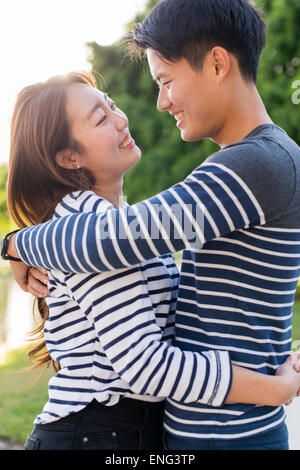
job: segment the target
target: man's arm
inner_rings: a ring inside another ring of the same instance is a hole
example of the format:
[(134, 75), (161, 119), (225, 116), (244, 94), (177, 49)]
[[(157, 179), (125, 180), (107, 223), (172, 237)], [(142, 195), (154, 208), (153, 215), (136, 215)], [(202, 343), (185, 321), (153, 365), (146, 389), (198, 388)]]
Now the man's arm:
[(243, 180), (235, 173), (224, 165), (213, 163), (202, 165), (184, 181), (150, 199), (126, 208), (111, 210), (101, 216), (93, 213), (75, 214), (22, 230), (14, 237), (15, 245), (18, 255), (27, 265), (70, 272), (98, 272), (114, 270), (137, 264), (143, 261), (157, 256), (191, 247), (200, 249), (205, 242), (235, 230), (265, 223), (263, 210)]

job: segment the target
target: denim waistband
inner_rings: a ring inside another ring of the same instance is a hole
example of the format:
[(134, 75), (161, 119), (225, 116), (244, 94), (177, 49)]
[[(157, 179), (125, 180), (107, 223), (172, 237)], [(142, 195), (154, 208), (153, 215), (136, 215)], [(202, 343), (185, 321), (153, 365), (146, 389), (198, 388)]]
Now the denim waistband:
[(129, 426), (135, 428), (143, 423), (146, 416), (152, 415), (155, 420), (155, 416), (163, 415), (165, 401), (157, 402), (150, 402), (127, 398), (122, 398), (116, 405), (108, 406), (102, 404), (93, 399), (86, 407), (79, 411), (71, 414), (56, 421), (48, 423), (35, 425), (38, 428), (50, 429), (59, 428), (70, 429), (70, 430), (80, 424), (88, 423), (93, 424), (102, 423), (108, 420), (120, 421)]

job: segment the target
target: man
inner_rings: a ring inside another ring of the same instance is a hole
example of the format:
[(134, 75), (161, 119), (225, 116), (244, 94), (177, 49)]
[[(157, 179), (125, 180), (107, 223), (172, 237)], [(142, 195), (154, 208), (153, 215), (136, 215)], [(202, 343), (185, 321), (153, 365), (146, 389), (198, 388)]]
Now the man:
[[(28, 265), (59, 269), (78, 269), (71, 253), (83, 244), (94, 270), (102, 271), (112, 269), (107, 260), (114, 260), (113, 268), (121, 268), (155, 256), (184, 249), (176, 319), (176, 346), (194, 351), (211, 349), (228, 351), (233, 364), (272, 376), (289, 353), (291, 344), (291, 326), (294, 295), (300, 272), (300, 149), (269, 117), (255, 86), (260, 55), (265, 43), (265, 25), (257, 11), (245, 0), (163, 0), (133, 32), (131, 44), (146, 53), (151, 73), (159, 85), (158, 110), (172, 113), (184, 140), (193, 141), (209, 137), (220, 145), (221, 150), (211, 156), (182, 182), (146, 201), (101, 217), (74, 214), (69, 220), (61, 219), (55, 234), (53, 222), (21, 231), (11, 242), (7, 253), (15, 254), (12, 244), (14, 240), (18, 254)], [(191, 449), (288, 448), (283, 407), (226, 404), (218, 408), (196, 404), (188, 405), (169, 400), (166, 405), (165, 436), (166, 449)], [(87, 229), (62, 240), (62, 228), (75, 220)], [(56, 243), (64, 254), (59, 260), (55, 259), (52, 248)], [(192, 231), (182, 227), (183, 215), (185, 221)], [(173, 209), (174, 205), (181, 208), (181, 213)], [(156, 229), (158, 237), (150, 237)]]

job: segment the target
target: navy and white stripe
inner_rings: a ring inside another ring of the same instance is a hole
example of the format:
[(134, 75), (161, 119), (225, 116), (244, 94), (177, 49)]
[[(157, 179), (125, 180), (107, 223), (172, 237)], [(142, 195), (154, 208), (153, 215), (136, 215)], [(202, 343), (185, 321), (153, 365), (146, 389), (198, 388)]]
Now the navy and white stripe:
[[(291, 327), (294, 296), (300, 273), (300, 229), (265, 229), (266, 217), (261, 205), (247, 185), (233, 170), (220, 163), (205, 163), (194, 171), (187, 179), (156, 196), (134, 206), (102, 215), (91, 214), (75, 215), (21, 231), (17, 236), (16, 247), (23, 260), (28, 264), (61, 269), (71, 265), (72, 271), (102, 271), (125, 267), (172, 251), (184, 250), (176, 314), (175, 344), (184, 350), (196, 351), (227, 350), (233, 363), (264, 373), (274, 374), (278, 365), (286, 359), (291, 350)], [(204, 438), (237, 438), (259, 433), (275, 427), (284, 420), (283, 408), (242, 405), (224, 405), (219, 408), (212, 408), (209, 404), (183, 403), (172, 396), (167, 400), (165, 426), (169, 432), (181, 436)], [(203, 224), (194, 227), (195, 241), (183, 236), (178, 236), (180, 220), (170, 216), (172, 205), (179, 200), (190, 221), (196, 216), (196, 211), (200, 206), (203, 213)], [(139, 223), (143, 236), (134, 240), (131, 231), (132, 221)], [(165, 220), (170, 219), (170, 232), (166, 238), (160, 220)], [(85, 256), (80, 256), (81, 267), (74, 258), (74, 253), (82, 253), (85, 246)], [(131, 237), (118, 238), (119, 230), (128, 231)], [(59, 264), (52, 250), (55, 244), (59, 250)], [(151, 239), (152, 229), (158, 230), (159, 238)], [(76, 234), (71, 230), (75, 224), (82, 229)], [(154, 208), (160, 205), (160, 219)], [(63, 236), (63, 229), (70, 235)]]
[[(229, 353), (233, 364), (268, 374), (275, 374), (277, 367), (290, 355), (291, 345), (292, 315), (295, 291), (300, 273), (300, 230), (272, 229), (254, 227), (247, 230), (238, 230), (228, 236), (219, 238), (206, 243), (202, 250), (186, 250), (183, 255), (181, 280), (176, 312), (176, 345), (193, 351), (211, 349), (226, 349)], [(172, 433), (182, 436), (205, 438), (240, 438), (268, 430), (285, 420), (283, 408), (236, 404), (232, 405), (226, 404), (219, 410), (197, 405), (179, 404), (169, 399), (166, 405), (165, 427)]]
[[(36, 418), (35, 423), (47, 423), (82, 409), (94, 398), (104, 405), (110, 406), (116, 404), (123, 396), (148, 401), (162, 400), (168, 396), (187, 403), (199, 402), (203, 403), (210, 402), (216, 406), (220, 405), (228, 392), (231, 379), (231, 368), (228, 353), (215, 351), (202, 353), (185, 352), (171, 345), (174, 334), (175, 312), (179, 275), (173, 256), (168, 254), (132, 267), (99, 274), (76, 274), (65, 271), (53, 270), (49, 272), (49, 287), (51, 294), (47, 299), (49, 317), (45, 324), (44, 333), (46, 344), (52, 358), (60, 363), (61, 369), (49, 382), (49, 399), (40, 415)], [(79, 211), (96, 211), (102, 213), (111, 209), (112, 205), (92, 192), (75, 192), (64, 198), (55, 210), (55, 218)], [(84, 247), (80, 255), (71, 258), (77, 266), (81, 265), (80, 257), (84, 252)], [(62, 234), (65, 239), (73, 236), (63, 227)], [(52, 253), (59, 262), (61, 253)]]

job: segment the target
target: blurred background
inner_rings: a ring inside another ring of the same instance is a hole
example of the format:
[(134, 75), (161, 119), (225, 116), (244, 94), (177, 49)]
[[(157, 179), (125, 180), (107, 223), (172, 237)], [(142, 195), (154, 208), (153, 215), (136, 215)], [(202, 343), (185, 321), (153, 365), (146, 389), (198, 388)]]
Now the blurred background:
[[(156, 108), (157, 86), (153, 81), (146, 63), (133, 60), (125, 56), (121, 39), (131, 28), (134, 23), (140, 22), (158, 1), (154, 0), (87, 0), (83, 3), (78, 0), (11, 0), (1, 4), (0, 11), (1, 20), (0, 37), (1, 64), (0, 93), (0, 122), (1, 130), (0, 153), (0, 237), (15, 227), (8, 215), (6, 204), (6, 184), (9, 153), (9, 123), (17, 93), (26, 85), (45, 80), (51, 76), (77, 70), (95, 71), (101, 75), (101, 86), (128, 116), (131, 133), (144, 154), (140, 163), (126, 175), (124, 192), (130, 204), (157, 193), (182, 179), (219, 147), (208, 139), (195, 143), (183, 142), (171, 116), (167, 113), (159, 113)], [(22, 368), (30, 365), (26, 357), (28, 347), (24, 341), (25, 335), (33, 326), (31, 297), (20, 290), (12, 279), (7, 263), (0, 261), (0, 437), (23, 443), (32, 426), (33, 418), (40, 410), (47, 397), (47, 383), (50, 371), (35, 383), (36, 373), (22, 372)], [(258, 80), (258, 89), (273, 121), (280, 126), (300, 145), (300, 0), (256, 0), (255, 4), (264, 9), (268, 30), (268, 42), (261, 59)], [(294, 313), (293, 336), (293, 350), (300, 348), (300, 297), (297, 292)], [(300, 448), (300, 430), (296, 433), (295, 422), (288, 416), (293, 434), (293, 448)]]

